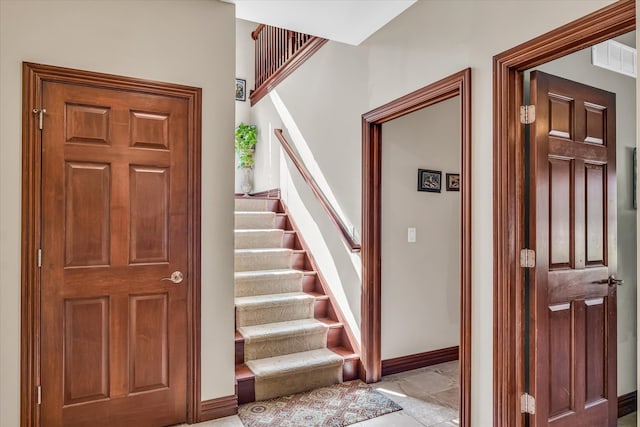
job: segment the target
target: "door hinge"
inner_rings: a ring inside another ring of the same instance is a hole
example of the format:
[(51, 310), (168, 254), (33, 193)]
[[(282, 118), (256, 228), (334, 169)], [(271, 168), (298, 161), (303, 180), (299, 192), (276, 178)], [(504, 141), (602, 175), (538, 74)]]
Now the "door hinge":
[(46, 112), (46, 109), (40, 109), (34, 108), (32, 111), (33, 113), (38, 115), (38, 127), (41, 131), (43, 128), (43, 117)]
[(535, 122), (535, 105), (526, 105), (524, 106), (520, 106), (520, 122), (523, 124), (531, 124)]
[(524, 268), (531, 268), (535, 267), (535, 251), (531, 249), (528, 249), (524, 248), (526, 249), (521, 249), (520, 254), (520, 266)]
[(527, 393), (525, 393), (521, 395), (521, 413), (535, 414), (535, 398)]
[(42, 392), (41, 385), (38, 385), (37, 388), (37, 404), (40, 405), (41, 405), (42, 399)]
[(37, 263), (38, 267), (42, 267), (42, 250), (43, 249), (39, 248), (37, 254)]

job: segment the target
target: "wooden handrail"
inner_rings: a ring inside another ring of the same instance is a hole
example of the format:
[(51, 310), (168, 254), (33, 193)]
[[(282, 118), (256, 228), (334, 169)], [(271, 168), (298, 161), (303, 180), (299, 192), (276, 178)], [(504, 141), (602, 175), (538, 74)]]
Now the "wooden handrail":
[(361, 248), (360, 244), (355, 242), (348, 229), (322, 191), (304, 164), (295, 152), (290, 144), (283, 135), (282, 129), (275, 129), (274, 132), (281, 144), (283, 148), (298, 170), (328, 215), (331, 220), (336, 226), (340, 232), (341, 236), (352, 252), (360, 252)]
[(261, 32), (266, 26), (265, 24), (259, 24), (257, 28), (251, 33), (251, 36), (254, 41), (257, 40), (258, 37)]

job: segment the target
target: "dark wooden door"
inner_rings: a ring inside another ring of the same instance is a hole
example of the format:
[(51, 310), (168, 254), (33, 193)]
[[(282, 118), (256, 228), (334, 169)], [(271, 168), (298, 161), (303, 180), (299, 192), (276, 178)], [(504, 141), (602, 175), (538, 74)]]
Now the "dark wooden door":
[[(41, 367), (42, 383), (42, 426), (158, 426), (186, 421), (187, 337), (186, 296), (189, 277), (187, 269), (187, 169), (186, 162), (188, 106), (185, 100), (172, 97), (45, 81), (42, 87), (42, 104), (46, 111), (42, 136), (42, 287), (43, 291)], [(164, 280), (174, 272), (182, 272), (184, 280)]]
[(535, 426), (615, 426), (617, 415), (616, 368), (616, 285), (608, 278), (616, 274), (616, 199), (615, 94), (539, 72), (533, 72), (531, 78), (531, 104), (536, 106), (536, 122), (530, 126), (532, 174), (531, 195), (531, 234), (535, 240), (536, 264), (533, 280), (532, 341), (533, 394), (536, 400)]

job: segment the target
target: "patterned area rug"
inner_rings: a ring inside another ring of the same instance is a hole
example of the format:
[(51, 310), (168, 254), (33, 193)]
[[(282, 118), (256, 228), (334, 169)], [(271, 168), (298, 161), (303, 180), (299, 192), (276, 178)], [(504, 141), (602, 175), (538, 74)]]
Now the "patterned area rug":
[(335, 427), (346, 426), (403, 409), (399, 405), (371, 388), (360, 380), (356, 380), (306, 392), (274, 399), (241, 405), (238, 414), (245, 427), (264, 427), (268, 426), (287, 427)]

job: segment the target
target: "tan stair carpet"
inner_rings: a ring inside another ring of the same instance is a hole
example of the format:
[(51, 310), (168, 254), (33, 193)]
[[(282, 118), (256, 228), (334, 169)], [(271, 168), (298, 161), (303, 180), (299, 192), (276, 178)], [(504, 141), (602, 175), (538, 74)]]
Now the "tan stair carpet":
[(342, 372), (343, 358), (325, 348), (321, 349), (250, 361), (246, 363), (255, 375), (255, 392), (256, 400), (263, 400), (295, 393), (320, 387), (335, 383), (342, 382)]
[(235, 298), (236, 312), (236, 327), (249, 326), (261, 324), (281, 322), (289, 320), (296, 320), (300, 319), (313, 318), (315, 298), (308, 294), (301, 292), (287, 293), (239, 297)]
[(255, 376), (255, 399), (260, 400), (286, 395), (342, 382), (343, 358), (327, 348), (328, 325), (313, 318), (317, 298), (303, 291), (304, 272), (292, 269), (294, 258), (299, 260), (301, 250), (292, 250), (295, 238), (291, 231), (285, 240), (285, 230), (276, 228), (276, 223), (283, 227), (286, 223), (286, 216), (277, 217), (274, 211), (279, 205), (279, 200), (267, 199), (238, 198), (236, 202), (235, 227), (235, 289), (236, 327), (243, 339), (244, 362)]
[(282, 247), (284, 231), (279, 229), (243, 229), (239, 230), (235, 230), (235, 249), (264, 248), (278, 248)]
[(265, 229), (274, 228), (276, 215), (274, 212), (249, 212), (235, 211), (235, 229)]
[(328, 326), (321, 322), (314, 319), (303, 319), (298, 320), (241, 327), (237, 329), (244, 338), (244, 357), (245, 361), (253, 360), (318, 349), (326, 347)]
[(244, 271), (267, 270), (278, 269), (290, 269), (292, 265), (292, 255), (293, 251), (291, 249), (277, 248), (272, 248), (268, 249), (235, 249), (235, 272)]
[(261, 295), (276, 293), (302, 292), (302, 284), (303, 272), (296, 270), (280, 269), (282, 270), (269, 270), (253, 271), (235, 272), (235, 297)]
[(270, 200), (249, 197), (245, 198), (235, 199), (235, 211), (254, 212), (264, 212), (271, 211), (273, 206), (279, 202), (275, 199)]

